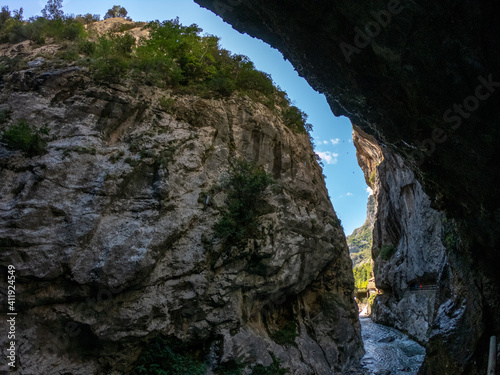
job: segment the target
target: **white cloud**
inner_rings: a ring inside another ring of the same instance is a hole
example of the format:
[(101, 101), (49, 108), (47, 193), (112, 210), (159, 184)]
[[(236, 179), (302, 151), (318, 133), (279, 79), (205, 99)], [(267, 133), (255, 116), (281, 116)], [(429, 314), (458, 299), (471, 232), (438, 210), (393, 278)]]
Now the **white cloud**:
[(346, 195), (349, 197), (353, 195), (351, 192), (348, 192)]
[(336, 139), (330, 139), (330, 142), (334, 145), (335, 145), (339, 144), (340, 140), (339, 138), (334, 138)]
[(373, 193), (373, 192), (372, 188), (368, 187), (367, 186), (366, 191), (368, 194), (368, 195), (372, 195)]
[(321, 142), (325, 145), (327, 145), (329, 142), (325, 140), (326, 141)]
[(338, 158), (339, 154), (328, 151), (325, 152), (319, 151), (315, 153), (321, 158), (322, 162), (323, 161), (327, 164), (335, 164), (338, 162)]

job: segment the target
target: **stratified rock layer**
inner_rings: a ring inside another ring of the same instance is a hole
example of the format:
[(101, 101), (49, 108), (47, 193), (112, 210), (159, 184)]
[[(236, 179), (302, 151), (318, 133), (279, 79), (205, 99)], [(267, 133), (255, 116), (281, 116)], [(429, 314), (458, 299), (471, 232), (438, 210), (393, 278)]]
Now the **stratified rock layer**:
[(436, 322), (432, 329), (426, 361), (421, 372), (429, 374), (481, 374), (486, 371), (489, 336), (500, 335), (500, 316), (497, 311), (500, 301), (499, 247), (500, 243), (500, 170), (498, 166), (498, 144), (500, 140), (500, 25), (497, 21), (500, 16), (500, 4), (494, 0), (453, 2), (449, 1), (372, 1), (363, 3), (346, 0), (331, 2), (294, 0), (285, 2), (242, 0), (195, 0), (200, 4), (219, 14), (236, 29), (262, 39), (281, 51), (314, 88), (325, 94), (334, 113), (347, 116), (364, 131), (373, 136), (382, 147), (392, 150), (416, 176), (433, 205), (445, 214), (444, 237), (449, 268), (447, 272), (452, 289), (442, 298), (450, 300), (441, 311), (447, 317)]
[[(50, 134), (46, 154), (29, 158), (0, 144), (0, 236), (2, 265), (14, 264), (17, 277), (17, 333), (19, 368), (24, 373), (50, 374), (61, 373), (87, 374), (122, 373), (129, 372), (147, 341), (161, 335), (180, 339), (217, 353), (208, 365), (234, 360), (250, 365), (258, 363), (270, 365), (272, 352), (292, 374), (336, 374), (357, 361), (362, 353), (359, 324), (353, 298), (353, 281), (346, 240), (331, 204), (307, 134), (292, 133), (270, 109), (245, 97), (234, 96), (227, 99), (203, 99), (192, 96), (171, 96), (171, 92), (129, 82), (122, 85), (96, 85), (85, 70), (75, 66), (52, 71), (42, 64), (37, 68), (16, 72), (4, 78), (2, 110), (12, 113), (10, 121), (2, 129), (22, 118), (37, 129), (45, 125)], [(258, 207), (259, 235), (232, 249), (225, 249), (213, 235), (213, 227), (226, 207), (224, 184), (238, 158), (262, 167), (276, 179)], [(288, 322), (294, 323), (297, 336), (289, 343), (278, 344), (269, 337)], [(6, 335), (2, 335), (0, 345), (6, 349)], [(8, 306), (2, 293), (1, 310)]]

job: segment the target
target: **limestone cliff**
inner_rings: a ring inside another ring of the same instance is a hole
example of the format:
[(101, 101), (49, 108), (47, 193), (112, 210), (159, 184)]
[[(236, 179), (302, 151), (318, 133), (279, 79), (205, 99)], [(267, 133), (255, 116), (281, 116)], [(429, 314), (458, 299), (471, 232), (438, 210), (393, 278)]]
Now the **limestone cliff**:
[(357, 149), (359, 162), (366, 176), (371, 176), (369, 182), (373, 187), (376, 206), (373, 235), (373, 247), (374, 271), (377, 287), (383, 291), (382, 295), (377, 297), (373, 306), (371, 316), (374, 321), (393, 326), (410, 334), (421, 342), (427, 342), (439, 302), (438, 293), (447, 261), (442, 240), (442, 225), (443, 215), (430, 207), (430, 201), (413, 174), (404, 164), (401, 158), (388, 150), (380, 147), (374, 139), (355, 126), (353, 140)]
[[(500, 316), (497, 311), (500, 304), (500, 275), (498, 271), (500, 235), (500, 170), (498, 166), (498, 145), (500, 141), (500, 64), (499, 25), (500, 4), (492, 0), (479, 2), (391, 1), (356, 2), (348, 0), (331, 2), (294, 0), (285, 2), (242, 0), (195, 0), (201, 5), (213, 10), (240, 31), (262, 39), (281, 51), (316, 90), (324, 93), (334, 113), (347, 116), (364, 131), (374, 137), (383, 149), (392, 150), (417, 177), (431, 204), (446, 214), (444, 233), (452, 292), (442, 297), (449, 300), (441, 310), (443, 317), (434, 323), (422, 374), (481, 374), (486, 372), (489, 339), (491, 335), (500, 335)], [(389, 236), (390, 240), (399, 241), (398, 236)], [(409, 186), (407, 194), (416, 194)]]
[[(18, 369), (24, 373), (51, 374), (83, 374), (128, 373), (134, 369), (134, 363), (157, 337), (177, 339), (211, 371), (222, 363), (241, 363), (250, 368), (256, 364), (271, 365), (274, 356), (294, 374), (335, 374), (347, 368), (362, 355), (359, 321), (353, 299), (353, 279), (345, 236), (331, 204), (307, 134), (295, 133), (285, 126), (281, 118), (264, 105), (238, 95), (222, 99), (173, 94), (171, 90), (154, 88), (127, 79), (121, 84), (96, 84), (82, 66), (53, 67), (49, 60), (39, 61), (30, 68), (3, 75), (1, 112), (9, 115), (1, 125), (2, 132), (22, 119), (34, 129), (45, 131), (46, 151), (35, 156), (0, 145), (0, 236), (2, 269), (9, 264), (16, 266)], [(227, 207), (227, 183), (240, 159), (272, 175), (275, 182), (266, 189), (257, 206), (257, 231), (238, 245), (227, 249), (214, 234), (214, 227)], [(2, 314), (7, 306), (4, 287), (0, 299)], [(0, 347), (6, 348), (6, 335), (1, 334)]]

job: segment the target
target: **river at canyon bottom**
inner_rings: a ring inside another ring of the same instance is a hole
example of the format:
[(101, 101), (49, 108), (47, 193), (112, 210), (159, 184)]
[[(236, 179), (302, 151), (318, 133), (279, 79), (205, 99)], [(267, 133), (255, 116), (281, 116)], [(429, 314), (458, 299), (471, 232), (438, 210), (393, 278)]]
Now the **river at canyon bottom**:
[(366, 353), (361, 362), (363, 369), (367, 375), (416, 375), (425, 357), (425, 349), (420, 345), (401, 332), (395, 329), (375, 323), (368, 317), (360, 317), (362, 332), (362, 336)]

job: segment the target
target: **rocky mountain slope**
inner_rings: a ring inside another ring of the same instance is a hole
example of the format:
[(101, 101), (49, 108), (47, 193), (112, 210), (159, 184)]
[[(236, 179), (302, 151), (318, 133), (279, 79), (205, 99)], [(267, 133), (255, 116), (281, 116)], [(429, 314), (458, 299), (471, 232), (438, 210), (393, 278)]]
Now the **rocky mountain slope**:
[(373, 195), (370, 195), (367, 204), (367, 217), (365, 223), (360, 227), (354, 230), (351, 235), (347, 236), (347, 241), (351, 258), (353, 261), (353, 267), (355, 267), (371, 260), (372, 237), (375, 215), (375, 200)]
[[(119, 83), (98, 83), (83, 65), (53, 62), (47, 48), (44, 59), (35, 59), (37, 46), (30, 41), (6, 48), (13, 54), (22, 52), (27, 64), (3, 75), (1, 90), (2, 131), (4, 135), (0, 144), (0, 254), (2, 269), (10, 264), (16, 267), (16, 310), (21, 318), (17, 323), (17, 369), (25, 373), (105, 374), (131, 373), (154, 363), (163, 350), (178, 361), (194, 361), (193, 368), (216, 372), (225, 366), (275, 366), (279, 362), (293, 374), (337, 374), (358, 361), (363, 352), (357, 313), (353, 300), (353, 277), (345, 236), (332, 207), (308, 135), (287, 128), (281, 116), (262, 104), (242, 95), (207, 98), (151, 86), (126, 78)], [(262, 192), (245, 208), (252, 211), (252, 231), (236, 236), (239, 227), (221, 220), (240, 204), (238, 179), (259, 181), (260, 176), (266, 176)], [(27, 148), (7, 145), (5, 133), (15, 128), (30, 134)], [(4, 314), (7, 295), (2, 287), (0, 306)], [(6, 348), (6, 335), (1, 334), (0, 347)], [(238, 239), (231, 242), (225, 230)], [(166, 351), (180, 346), (180, 352)]]
[[(394, 183), (409, 182), (403, 196), (422, 198), (421, 208), (428, 204), (446, 216), (442, 237), (446, 246), (447, 266), (442, 276), (449, 281), (443, 286), (438, 317), (433, 324), (422, 374), (483, 374), (486, 370), (490, 335), (500, 335), (499, 295), (500, 275), (497, 269), (500, 262), (500, 209), (498, 155), (500, 120), (500, 66), (499, 25), (500, 5), (492, 0), (478, 2), (426, 1), (419, 2), (379, 1), (361, 3), (344, 0), (329, 2), (311, 1), (270, 2), (243, 0), (195, 0), (201, 5), (213, 10), (240, 31), (262, 39), (281, 51), (314, 88), (326, 95), (334, 114), (347, 116), (366, 133), (373, 136), (380, 149), (391, 153), (387, 158), (393, 171), (385, 176), (402, 174), (401, 178), (387, 180), (384, 190), (390, 192)], [(404, 206), (396, 207), (399, 198), (385, 209), (391, 225), (378, 229), (380, 245), (388, 245), (387, 254), (400, 247), (402, 238), (422, 238), (421, 234), (401, 231), (401, 224), (416, 219), (402, 216)], [(422, 196), (409, 173), (414, 175), (429, 199)], [(397, 264), (384, 264), (382, 268), (396, 270)], [(412, 281), (392, 274), (388, 278)], [(428, 235), (438, 232), (439, 224)]]

